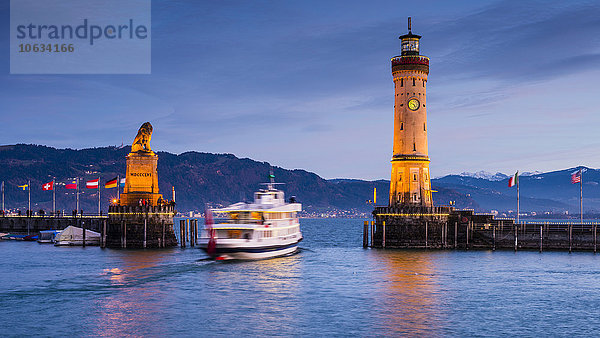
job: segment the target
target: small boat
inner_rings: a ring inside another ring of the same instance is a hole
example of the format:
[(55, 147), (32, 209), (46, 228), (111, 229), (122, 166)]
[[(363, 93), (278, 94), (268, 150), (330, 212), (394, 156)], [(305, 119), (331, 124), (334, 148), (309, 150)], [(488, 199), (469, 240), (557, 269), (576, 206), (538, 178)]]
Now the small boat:
[(13, 234), (9, 233), (8, 234), (4, 234), (0, 239), (5, 240), (24, 240), (28, 235)]
[(54, 243), (55, 237), (62, 231), (58, 230), (44, 230), (39, 232), (37, 242), (41, 244), (48, 243)]
[(36, 241), (38, 240), (38, 236), (36, 233), (35, 235), (31, 234), (33, 235), (28, 235), (24, 237), (23, 238), (24, 241)]
[[(84, 229), (72, 226), (68, 226), (55, 237), (54, 244), (56, 246), (82, 246), (84, 241), (83, 234), (83, 230)], [(85, 245), (100, 245), (100, 238), (101, 234), (90, 230), (85, 230)]]
[[(207, 223), (200, 237), (199, 246), (213, 258), (217, 260), (226, 260), (230, 259), (249, 260), (271, 258), (295, 253), (298, 249), (298, 244), (303, 238), (300, 228), (298, 214), (303, 208), (292, 196), (289, 203), (285, 201), (284, 192), (275, 188), (275, 184), (271, 173), (271, 183), (266, 183), (267, 187), (254, 193), (254, 199), (253, 203), (240, 202), (221, 209), (207, 210), (206, 217)], [(226, 220), (216, 224), (212, 224), (212, 212), (218, 215), (226, 215)]]

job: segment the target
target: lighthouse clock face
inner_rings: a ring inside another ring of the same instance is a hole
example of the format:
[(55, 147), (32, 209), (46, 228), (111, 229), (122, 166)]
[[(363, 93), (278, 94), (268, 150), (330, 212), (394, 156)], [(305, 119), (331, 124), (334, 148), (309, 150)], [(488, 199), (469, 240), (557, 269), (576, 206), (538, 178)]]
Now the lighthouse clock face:
[(414, 111), (418, 110), (420, 106), (420, 102), (415, 98), (413, 98), (408, 101), (408, 107), (413, 111)]

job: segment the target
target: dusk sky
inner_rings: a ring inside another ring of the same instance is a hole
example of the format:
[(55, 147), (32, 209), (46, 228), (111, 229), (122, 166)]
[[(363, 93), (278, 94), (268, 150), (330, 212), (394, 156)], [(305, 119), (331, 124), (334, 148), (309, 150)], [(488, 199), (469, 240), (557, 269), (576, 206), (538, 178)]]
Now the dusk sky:
[(389, 179), (392, 152), (394, 95), (390, 58), (401, 53), (398, 36), (407, 33), (407, 17), (412, 15), (413, 33), (421, 35), (421, 53), (431, 58), (428, 86), (428, 129), (432, 176), (482, 170), (512, 174), (516, 171), (548, 171), (583, 165), (600, 168), (600, 1), (227, 1), (152, 1), (152, 75), (9, 75), (9, 3), (5, 0), (0, 7), (1, 18), (5, 27), (2, 37), (0, 84), (1, 144), (32, 143), (62, 148), (84, 148), (131, 143), (141, 123), (149, 120), (153, 125), (152, 149), (179, 153), (191, 151), (235, 154), (290, 169), (298, 168), (312, 171), (326, 178)]

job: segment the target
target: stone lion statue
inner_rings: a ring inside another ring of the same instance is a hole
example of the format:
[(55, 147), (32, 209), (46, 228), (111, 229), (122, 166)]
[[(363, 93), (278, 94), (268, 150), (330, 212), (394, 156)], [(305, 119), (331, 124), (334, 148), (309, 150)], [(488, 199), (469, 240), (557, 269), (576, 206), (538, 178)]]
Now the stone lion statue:
[(153, 128), (150, 122), (144, 122), (138, 131), (137, 135), (134, 140), (131, 148), (131, 152), (152, 152), (150, 146), (150, 142), (153, 130)]

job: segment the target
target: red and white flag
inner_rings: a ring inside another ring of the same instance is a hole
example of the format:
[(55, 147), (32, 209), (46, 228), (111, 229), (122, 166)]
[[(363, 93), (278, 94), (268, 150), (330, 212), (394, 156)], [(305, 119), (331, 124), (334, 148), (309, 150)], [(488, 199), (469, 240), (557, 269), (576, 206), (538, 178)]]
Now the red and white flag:
[(572, 174), (571, 177), (571, 183), (573, 184), (580, 183), (581, 181), (581, 177), (582, 171), (580, 170)]
[(86, 188), (91, 189), (98, 189), (99, 185), (99, 179), (94, 179), (96, 180), (91, 180), (86, 182)]
[(512, 187), (516, 185), (518, 182), (518, 170), (512, 178), (511, 176), (508, 183), (508, 187)]
[(45, 191), (49, 191), (53, 190), (54, 186), (54, 181), (51, 181), (47, 183), (42, 186), (42, 190)]

